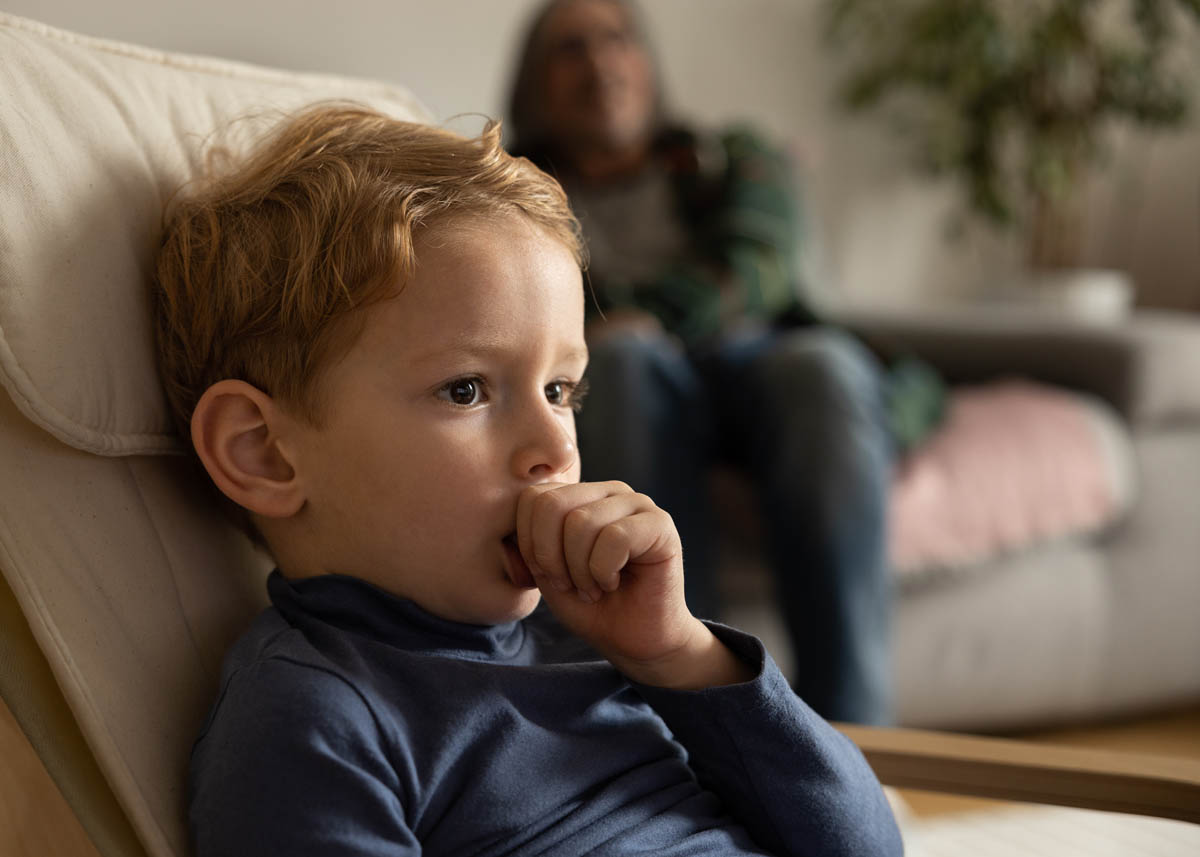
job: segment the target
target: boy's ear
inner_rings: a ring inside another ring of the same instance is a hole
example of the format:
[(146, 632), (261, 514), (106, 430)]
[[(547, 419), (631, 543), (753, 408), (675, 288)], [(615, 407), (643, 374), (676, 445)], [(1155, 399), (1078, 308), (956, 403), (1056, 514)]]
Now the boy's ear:
[(252, 385), (240, 380), (227, 379), (215, 383), (206, 390), (195, 407), (191, 421), (192, 441), (200, 459), (216, 486), (234, 502), (252, 512), (270, 518), (285, 518), (296, 514), (304, 504), (304, 497), (292, 460), (279, 441), (279, 431), (288, 421), (273, 399)]

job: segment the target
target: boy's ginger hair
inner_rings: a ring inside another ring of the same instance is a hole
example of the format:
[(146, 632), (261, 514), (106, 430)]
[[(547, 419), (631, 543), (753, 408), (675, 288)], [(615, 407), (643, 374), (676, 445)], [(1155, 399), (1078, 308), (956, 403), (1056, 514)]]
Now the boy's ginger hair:
[(231, 172), (207, 180), (172, 207), (160, 249), (151, 301), (158, 359), (173, 418), (183, 437), (190, 438), (190, 418), (204, 390), (222, 378), (248, 381), (313, 423), (319, 422), (318, 380), (321, 369), (351, 346), (361, 328), (361, 313), (352, 321), (353, 311), (394, 293), (415, 267), (414, 240), (422, 231), (457, 220), (520, 213), (568, 247), (582, 267), (583, 255), (579, 226), (558, 183), (524, 159), (513, 158), (502, 149), (499, 124), (491, 121), (478, 138), (470, 139), (436, 127), (397, 120), (364, 108), (323, 104), (290, 117)]

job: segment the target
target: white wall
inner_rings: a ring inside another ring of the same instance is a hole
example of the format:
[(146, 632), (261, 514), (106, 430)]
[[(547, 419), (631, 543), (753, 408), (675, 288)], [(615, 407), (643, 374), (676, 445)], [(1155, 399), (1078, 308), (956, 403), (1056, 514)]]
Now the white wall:
[[(901, 153), (875, 122), (837, 118), (828, 107), (831, 76), (829, 57), (819, 47), (818, 0), (643, 0), (671, 100), (682, 114), (708, 122), (748, 119), (798, 150), (803, 159), (807, 197), (822, 250), (819, 267), (826, 290), (842, 301), (872, 304), (942, 300), (1013, 277), (1020, 261), (1015, 242), (982, 235), (954, 245), (943, 234), (954, 202), (949, 188), (934, 188), (908, 175)], [(409, 86), (441, 119), (464, 113), (502, 114), (513, 52), (528, 14), (541, 0), (335, 0), (318, 4), (280, 0), (210, 0), (185, 3), (153, 0), (8, 0), (3, 10), (76, 31), (171, 50), (205, 54), (282, 67), (386, 79)], [(1130, 269), (1151, 301), (1200, 308), (1200, 133), (1185, 137), (1127, 144), (1097, 187), (1094, 207), (1101, 216), (1091, 230), (1091, 260)]]

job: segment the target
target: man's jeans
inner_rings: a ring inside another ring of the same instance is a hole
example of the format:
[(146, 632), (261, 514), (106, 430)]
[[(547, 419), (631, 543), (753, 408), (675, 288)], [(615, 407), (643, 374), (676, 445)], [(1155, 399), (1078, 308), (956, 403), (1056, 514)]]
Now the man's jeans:
[(697, 616), (716, 616), (713, 526), (708, 475), (711, 462), (722, 458), (740, 466), (753, 482), (765, 518), (768, 554), (797, 666), (792, 687), (825, 718), (864, 723), (885, 723), (890, 715), (889, 625), (891, 590), (885, 557), (887, 504), (892, 449), (883, 414), (882, 373), (869, 352), (849, 336), (830, 329), (815, 327), (747, 334), (697, 354), (686, 354), (673, 339), (641, 333), (616, 333), (591, 344), (590, 395), (577, 423), (585, 479), (619, 479), (650, 497), (673, 516), (683, 542), (688, 604)]

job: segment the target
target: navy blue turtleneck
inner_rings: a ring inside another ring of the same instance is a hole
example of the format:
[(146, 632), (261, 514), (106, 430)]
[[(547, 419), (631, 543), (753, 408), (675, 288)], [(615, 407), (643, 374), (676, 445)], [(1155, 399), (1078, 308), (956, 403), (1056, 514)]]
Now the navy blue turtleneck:
[(856, 748), (797, 699), (757, 639), (718, 625), (709, 626), (736, 654), (760, 669), (746, 684), (688, 692), (633, 685), (560, 627), (543, 608), (522, 622), (483, 627), (445, 621), (355, 578), (331, 576), (289, 582), (276, 571), (267, 582), (272, 604), (225, 658), (221, 692), (192, 754), (190, 821), (197, 857), (221, 855), (475, 855), (800, 855), (896, 855), (902, 852), (899, 835), (878, 783)]

